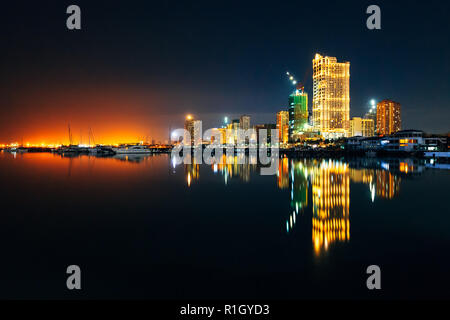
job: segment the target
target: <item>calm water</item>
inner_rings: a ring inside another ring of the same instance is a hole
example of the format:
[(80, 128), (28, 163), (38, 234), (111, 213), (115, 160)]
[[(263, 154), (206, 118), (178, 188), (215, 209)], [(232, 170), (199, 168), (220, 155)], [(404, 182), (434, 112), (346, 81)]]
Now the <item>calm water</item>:
[[(235, 157), (228, 157), (225, 165), (173, 165), (168, 155), (114, 158), (77, 157), (67, 158), (51, 154), (18, 154), (0, 153), (1, 204), (0, 237), (1, 243), (0, 298), (322, 298), (450, 298), (450, 246), (449, 171), (428, 168), (422, 163), (408, 159), (353, 159), (341, 160), (281, 159), (277, 176), (261, 176), (258, 167), (252, 164), (238, 165)], [(82, 272), (82, 290), (74, 293), (66, 289), (66, 267), (72, 264), (80, 265)], [(366, 289), (366, 267), (372, 264), (380, 265), (382, 274), (382, 291), (370, 292)]]

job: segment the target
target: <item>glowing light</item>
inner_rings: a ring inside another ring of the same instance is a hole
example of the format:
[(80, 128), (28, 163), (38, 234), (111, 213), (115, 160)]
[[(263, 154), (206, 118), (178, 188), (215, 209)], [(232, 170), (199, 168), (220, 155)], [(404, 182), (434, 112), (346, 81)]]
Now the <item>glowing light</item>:
[(192, 120), (193, 119), (192, 114), (191, 116), (190, 114), (186, 116), (187, 121), (188, 120)]

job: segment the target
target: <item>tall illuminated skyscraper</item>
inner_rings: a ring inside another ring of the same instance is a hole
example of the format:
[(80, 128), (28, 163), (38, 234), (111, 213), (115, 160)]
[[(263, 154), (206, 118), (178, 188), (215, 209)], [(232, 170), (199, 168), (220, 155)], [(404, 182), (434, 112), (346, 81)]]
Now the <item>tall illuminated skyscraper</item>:
[(401, 104), (390, 100), (383, 100), (377, 104), (377, 135), (389, 135), (401, 130)]
[(287, 111), (278, 111), (276, 115), (277, 121), (276, 123), (276, 127), (279, 131), (279, 142), (282, 143), (288, 143), (289, 137), (289, 112)]
[(368, 110), (364, 116), (364, 119), (372, 119), (374, 123), (374, 131), (376, 134), (377, 130), (376, 126), (377, 120), (377, 109), (376, 102), (373, 98), (370, 102)]
[(307, 128), (308, 124), (308, 96), (303, 87), (300, 84), (295, 91), (290, 95), (288, 100), (289, 106), (289, 136), (291, 141), (296, 141), (300, 135), (304, 133)]
[(184, 145), (189, 144), (188, 141), (190, 141), (190, 145), (194, 145), (197, 146), (201, 144), (202, 142), (202, 137), (201, 133), (202, 127), (202, 121), (200, 120), (195, 120), (192, 115), (188, 115), (186, 118), (184, 128), (186, 130), (185, 135), (183, 141)]
[(349, 135), (350, 101), (349, 81), (350, 79), (350, 62), (339, 63), (335, 57), (322, 56), (316, 53), (313, 63), (313, 125), (315, 129), (319, 131), (324, 138), (337, 138)]

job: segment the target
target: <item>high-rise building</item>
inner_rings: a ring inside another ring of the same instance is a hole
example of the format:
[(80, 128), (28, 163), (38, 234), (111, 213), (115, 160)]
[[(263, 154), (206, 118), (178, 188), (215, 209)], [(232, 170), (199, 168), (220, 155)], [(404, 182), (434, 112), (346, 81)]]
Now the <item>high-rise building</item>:
[(364, 119), (359, 117), (355, 117), (350, 120), (350, 136), (352, 137), (357, 136), (370, 137), (374, 136), (374, 121), (371, 119)]
[(250, 116), (248, 115), (243, 115), (240, 117), (239, 124), (239, 128), (243, 130), (247, 130), (250, 129)]
[(240, 123), (239, 119), (233, 119), (231, 125), (233, 132), (233, 138), (234, 144), (237, 144), (238, 140), (238, 130), (240, 127)]
[[(242, 115), (240, 118), (239, 125), (239, 129), (244, 130), (246, 131), (250, 129), (250, 116), (248, 115)], [(249, 143), (249, 137), (245, 137), (245, 140), (244, 142), (247, 146)]]
[(368, 110), (370, 110), (364, 115), (364, 119), (372, 119), (374, 123), (374, 132), (377, 132), (376, 124), (377, 122), (377, 117), (376, 102), (373, 98), (370, 102)]
[(276, 127), (279, 131), (279, 142), (284, 144), (288, 143), (289, 139), (289, 112), (287, 111), (278, 111), (276, 115), (277, 118)]
[[(257, 143), (260, 145), (264, 144), (271, 145), (272, 141), (272, 135), (271, 137), (272, 131), (272, 130), (276, 129), (276, 124), (262, 124), (258, 125), (254, 125), (256, 126), (254, 127), (256, 132)], [(266, 130), (266, 141), (264, 141), (260, 140), (260, 131), (261, 129)]]
[(184, 144), (188, 144), (188, 141), (190, 141), (190, 145), (194, 145), (196, 146), (201, 145), (202, 141), (202, 133), (201, 135), (202, 127), (202, 121), (200, 120), (195, 120), (192, 115), (188, 115), (186, 118), (184, 128), (186, 131), (185, 136), (183, 140)]
[(294, 142), (298, 139), (300, 135), (304, 133), (308, 126), (308, 96), (303, 87), (300, 84), (295, 91), (290, 95), (288, 100), (289, 106), (289, 134), (290, 140)]
[(313, 63), (313, 125), (315, 129), (319, 131), (324, 138), (336, 138), (349, 135), (350, 99), (349, 81), (350, 79), (350, 62), (339, 63), (335, 57), (322, 56), (316, 53)]
[(401, 130), (401, 104), (387, 99), (382, 101), (377, 104), (377, 134), (382, 136), (389, 135)]
[(226, 144), (226, 133), (227, 129), (222, 127), (223, 128), (218, 128), (218, 130), (220, 134), (220, 144)]

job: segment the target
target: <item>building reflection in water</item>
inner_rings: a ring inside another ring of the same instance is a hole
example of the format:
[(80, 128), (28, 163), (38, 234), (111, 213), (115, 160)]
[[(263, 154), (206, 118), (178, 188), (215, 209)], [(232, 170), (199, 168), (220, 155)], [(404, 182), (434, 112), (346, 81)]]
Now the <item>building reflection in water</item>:
[[(350, 182), (368, 185), (369, 197), (373, 203), (375, 198), (386, 199), (392, 199), (398, 195), (400, 189), (401, 173), (412, 173), (411, 168), (419, 169), (419, 166), (396, 161), (390, 163), (368, 160), (363, 160), (363, 163), (349, 161), (308, 159), (288, 160), (288, 158), (281, 158), (277, 177), (277, 184), (280, 189), (285, 189), (287, 181), (289, 181), (291, 210), (285, 224), (286, 232), (291, 233), (298, 219), (298, 215), (303, 213), (308, 204), (311, 206), (312, 218), (312, 241), (315, 254), (319, 256), (335, 243), (340, 242), (348, 242), (350, 238), (350, 219), (349, 215), (350, 201)], [(307, 203), (309, 190), (311, 194), (311, 204)]]
[(219, 171), (224, 178), (224, 183), (227, 184), (230, 179), (237, 177), (243, 182), (249, 182), (250, 180), (251, 173), (255, 171), (257, 166), (257, 160), (255, 156), (247, 156), (243, 153), (238, 153), (234, 155), (222, 155), (222, 159), (221, 163), (211, 165), (215, 173)]
[(310, 168), (312, 189), (312, 206), (313, 210), (312, 225), (312, 236), (315, 254), (320, 254), (322, 250), (327, 250), (330, 245), (338, 241), (348, 241), (350, 237), (349, 207), (350, 197), (350, 178), (349, 167), (344, 163), (334, 160), (322, 160), (321, 163)]
[[(306, 209), (311, 209), (311, 218), (312, 242), (314, 251), (317, 257), (325, 252), (334, 244), (340, 242), (344, 243), (350, 241), (350, 182), (367, 185), (369, 198), (373, 203), (376, 198), (391, 200), (396, 197), (399, 193), (402, 176), (420, 173), (423, 166), (406, 160), (401, 161), (397, 159), (381, 161), (377, 159), (364, 158), (345, 161), (328, 159), (290, 159), (286, 157), (282, 157), (279, 162), (276, 178), (277, 187), (281, 189), (289, 189), (290, 199), (290, 211), (284, 225), (287, 233), (291, 233), (294, 229), (299, 220), (299, 215), (303, 215)], [(258, 167), (256, 157), (250, 157), (242, 154), (223, 156), (222, 163), (210, 165), (213, 171), (222, 175), (226, 184), (232, 179), (237, 177), (243, 182), (249, 182), (252, 174), (256, 172)], [(199, 166), (195, 164), (185, 164), (185, 170), (189, 185), (199, 178)]]
[(194, 180), (198, 180), (199, 178), (199, 167), (200, 165), (196, 163), (195, 158), (190, 155), (185, 156), (190, 159), (189, 164), (185, 164), (184, 166), (187, 182), (188, 187), (190, 187)]

